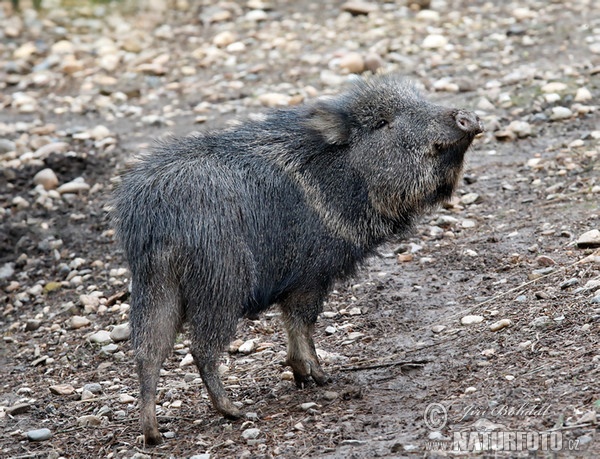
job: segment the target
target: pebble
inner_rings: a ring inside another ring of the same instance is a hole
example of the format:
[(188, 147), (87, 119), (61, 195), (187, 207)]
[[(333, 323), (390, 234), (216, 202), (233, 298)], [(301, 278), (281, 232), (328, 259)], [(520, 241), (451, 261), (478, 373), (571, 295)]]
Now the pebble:
[(110, 333), (110, 337), (114, 342), (118, 342), (128, 340), (130, 337), (131, 330), (128, 322), (123, 324), (115, 326)]
[(112, 343), (110, 344), (109, 344), (102, 346), (100, 351), (102, 354), (109, 355), (115, 353), (119, 348), (117, 344)]
[(211, 454), (206, 453), (204, 454), (196, 454), (189, 457), (189, 459), (211, 459)]
[(34, 176), (33, 181), (34, 184), (43, 186), (45, 190), (52, 190), (57, 187), (59, 182), (57, 177), (53, 170), (49, 168), (45, 168), (40, 171)]
[(536, 258), (537, 265), (541, 266), (546, 267), (555, 265), (556, 263), (553, 259), (549, 257), (544, 255), (541, 255)]
[(13, 416), (25, 413), (26, 412), (30, 409), (31, 405), (28, 403), (21, 403), (14, 405), (5, 409), (6, 414)]
[(436, 325), (431, 328), (432, 332), (437, 334), (440, 333), (446, 329), (447, 327), (443, 325)]
[(337, 392), (333, 391), (325, 391), (323, 394), (322, 398), (328, 401), (332, 401), (338, 398), (339, 396), (339, 394)]
[(41, 428), (43, 429), (39, 429), (28, 431), (26, 435), (29, 441), (42, 441), (50, 439), (52, 436), (52, 432), (47, 428)]
[(214, 37), (212, 41), (214, 45), (222, 48), (228, 46), (236, 41), (236, 35), (230, 31), (224, 31), (219, 33)]
[(531, 136), (532, 132), (532, 128), (530, 124), (524, 121), (515, 120), (508, 125), (507, 129), (515, 133), (517, 137), (522, 138)]
[(541, 87), (541, 91), (545, 93), (555, 93), (564, 91), (567, 89), (567, 85), (565, 83), (559, 82), (549, 82)]
[(461, 318), (461, 324), (466, 325), (477, 324), (483, 322), (484, 318), (483, 316), (477, 315), (468, 315)]
[(56, 395), (70, 395), (74, 393), (75, 389), (72, 385), (68, 384), (56, 384), (58, 385), (53, 385), (49, 387), (50, 392)]
[(464, 219), (461, 223), (462, 228), (469, 229), (469, 228), (473, 228), (476, 226), (476, 222), (474, 220), (468, 219)]
[(258, 101), (263, 105), (268, 107), (272, 107), (285, 106), (289, 104), (290, 98), (288, 95), (279, 93), (266, 93), (258, 96)]
[(71, 193), (78, 193), (90, 190), (90, 185), (85, 182), (82, 178), (78, 178), (74, 180), (66, 183), (60, 186), (57, 190), (60, 194)]
[(351, 73), (361, 74), (365, 69), (365, 62), (363, 58), (360, 54), (355, 52), (352, 52), (345, 55), (340, 58), (338, 63), (340, 68), (344, 69)]
[(89, 426), (99, 426), (101, 423), (101, 419), (99, 416), (93, 415), (85, 415), (77, 418), (77, 424), (82, 427)]
[(421, 46), (425, 49), (436, 49), (445, 47), (448, 43), (448, 39), (444, 36), (439, 34), (429, 34), (423, 41)]
[(179, 364), (179, 367), (183, 367), (192, 365), (194, 363), (194, 359), (192, 354), (191, 353), (187, 353), (184, 357)]
[(70, 320), (70, 328), (73, 329), (78, 329), (87, 326), (91, 323), (89, 319), (85, 317), (79, 316), (73, 316)]
[(530, 322), (530, 325), (535, 328), (544, 328), (552, 324), (552, 320), (549, 317), (545, 316), (541, 316), (534, 319)]
[(573, 113), (569, 108), (561, 106), (556, 106), (558, 107), (553, 107), (551, 112), (550, 119), (553, 120), (562, 120), (567, 119), (572, 117)]
[(494, 332), (498, 331), (511, 325), (512, 321), (509, 319), (502, 319), (490, 325), (490, 330)]
[(326, 326), (325, 332), (326, 334), (331, 335), (337, 332), (337, 328), (333, 326), (328, 326), (327, 328)]
[(600, 304), (600, 295), (598, 295), (596, 296), (591, 299), (591, 303), (594, 304)]
[(367, 15), (374, 12), (379, 10), (378, 4), (374, 2), (358, 1), (348, 1), (341, 6), (342, 10), (350, 13), (354, 15)]
[(460, 198), (460, 202), (465, 205), (468, 205), (473, 204), (479, 201), (481, 199), (480, 198), (479, 194), (472, 192), (471, 193), (467, 193)]
[(244, 354), (249, 354), (253, 352), (256, 348), (256, 341), (252, 339), (246, 341), (238, 348), (238, 352)]
[(303, 411), (307, 411), (311, 409), (320, 407), (317, 403), (313, 402), (308, 402), (300, 405), (300, 407)]
[(579, 87), (574, 98), (575, 103), (576, 102), (585, 102), (589, 101), (593, 98), (592, 94), (587, 88), (583, 87), (580, 88)]
[(242, 437), (247, 440), (254, 439), (258, 438), (259, 437), (261, 433), (260, 429), (256, 428), (248, 428), (250, 429), (245, 429), (242, 433)]
[(136, 398), (128, 394), (119, 394), (118, 398), (118, 402), (123, 404), (127, 404), (135, 402)]
[(580, 235), (576, 242), (578, 248), (583, 248), (581, 249), (590, 248), (595, 248), (600, 247), (600, 230), (594, 229), (584, 233)]
[(88, 341), (92, 343), (99, 344), (103, 344), (108, 343), (112, 341), (109, 332), (105, 330), (101, 330), (95, 333), (94, 333), (88, 337)]

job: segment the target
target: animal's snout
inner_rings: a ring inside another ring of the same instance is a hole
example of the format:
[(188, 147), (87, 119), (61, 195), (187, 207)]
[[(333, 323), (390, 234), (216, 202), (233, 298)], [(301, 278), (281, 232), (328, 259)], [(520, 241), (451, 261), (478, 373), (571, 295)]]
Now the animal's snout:
[(484, 127), (479, 117), (474, 113), (462, 110), (458, 110), (454, 116), (457, 127), (466, 133), (476, 135), (484, 131)]

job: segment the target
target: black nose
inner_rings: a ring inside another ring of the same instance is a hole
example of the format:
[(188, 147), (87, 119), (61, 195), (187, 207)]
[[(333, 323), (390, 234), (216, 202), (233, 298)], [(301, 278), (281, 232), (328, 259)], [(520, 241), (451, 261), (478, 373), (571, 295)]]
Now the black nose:
[(478, 134), (484, 131), (484, 127), (483, 124), (477, 115), (474, 113), (462, 110), (458, 110), (455, 115), (455, 120), (458, 128), (467, 133), (474, 135)]

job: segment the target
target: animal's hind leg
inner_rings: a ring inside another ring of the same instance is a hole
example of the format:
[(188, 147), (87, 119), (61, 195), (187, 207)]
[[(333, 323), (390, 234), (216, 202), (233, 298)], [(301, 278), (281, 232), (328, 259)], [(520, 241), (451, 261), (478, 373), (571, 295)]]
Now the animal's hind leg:
[(191, 351), (214, 408), (226, 417), (232, 419), (240, 418), (241, 413), (228, 397), (217, 370), (219, 356), (225, 346), (230, 341), (234, 334), (237, 321), (237, 317), (226, 318), (225, 310), (220, 316), (203, 313), (200, 317), (195, 317), (190, 320), (192, 329), (191, 338)]
[(162, 439), (158, 426), (156, 415), (156, 392), (162, 363), (172, 351), (176, 335), (181, 325), (182, 318), (180, 305), (176, 291), (165, 289), (163, 285), (151, 292), (148, 287), (144, 288), (137, 288), (135, 281), (133, 285), (130, 319), (132, 331), (132, 340), (135, 351), (135, 358), (140, 385), (140, 421), (146, 444), (154, 445), (161, 443)]
[(288, 336), (287, 364), (291, 366), (297, 387), (304, 387), (311, 377), (319, 385), (325, 385), (330, 379), (322, 369), (316, 351), (313, 339), (314, 325), (322, 306), (322, 299), (320, 295), (312, 294), (293, 294), (280, 304)]

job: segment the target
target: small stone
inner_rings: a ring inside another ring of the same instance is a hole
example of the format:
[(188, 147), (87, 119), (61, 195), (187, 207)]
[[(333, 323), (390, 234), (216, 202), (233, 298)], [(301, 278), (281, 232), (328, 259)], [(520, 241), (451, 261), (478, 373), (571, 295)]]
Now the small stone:
[(112, 341), (109, 332), (105, 330), (101, 330), (97, 332), (88, 337), (88, 341), (92, 343), (99, 344), (104, 344), (108, 343)]
[(190, 456), (189, 459), (211, 459), (211, 454), (206, 453), (204, 454), (198, 454)]
[(230, 344), (228, 348), (228, 352), (230, 353), (234, 353), (238, 352), (239, 348), (244, 342), (244, 341), (240, 339), (237, 339), (230, 343)]
[(591, 299), (591, 303), (594, 304), (600, 304), (600, 295), (598, 295), (596, 296)]
[(56, 175), (52, 169), (48, 168), (43, 169), (36, 174), (33, 179), (33, 183), (37, 185), (42, 185), (45, 190), (50, 190), (55, 189), (58, 185), (58, 179)]
[(223, 48), (227, 46), (236, 41), (236, 35), (230, 31), (224, 31), (219, 33), (214, 37), (212, 41), (215, 46)]
[(317, 403), (313, 402), (308, 402), (300, 405), (300, 407), (303, 411), (307, 411), (311, 409), (319, 407), (319, 406)]
[(490, 325), (490, 330), (494, 332), (498, 331), (511, 325), (512, 321), (509, 319), (502, 319)]
[(68, 384), (56, 384), (58, 385), (53, 385), (49, 387), (50, 392), (56, 395), (70, 395), (74, 393), (75, 389), (72, 385)]
[(365, 64), (364, 60), (360, 54), (355, 52), (351, 52), (343, 56), (339, 59), (339, 64), (340, 68), (344, 69), (351, 73), (361, 74), (365, 69)]
[(243, 354), (248, 354), (252, 353), (255, 349), (256, 348), (256, 344), (255, 340), (249, 340), (245, 342), (239, 347), (238, 352), (239, 352)]
[(192, 354), (188, 353), (184, 357), (179, 364), (179, 367), (183, 367), (191, 365), (194, 363), (194, 359)]
[(80, 178), (64, 184), (60, 186), (57, 190), (60, 194), (71, 193), (78, 193), (90, 190), (90, 185), (86, 183)]
[(290, 97), (284, 94), (276, 93), (267, 93), (259, 96), (258, 97), (259, 102), (263, 105), (268, 107), (272, 107), (285, 106), (289, 104)]
[(260, 429), (256, 428), (248, 428), (250, 429), (245, 429), (242, 433), (242, 437), (247, 440), (255, 439), (259, 437), (261, 433)]
[(90, 320), (85, 317), (79, 316), (73, 316), (70, 320), (70, 328), (73, 329), (78, 329), (87, 326), (91, 323)]
[(350, 13), (354, 15), (367, 15), (380, 9), (377, 3), (373, 3), (364, 1), (357, 0), (359, 1), (348, 1), (341, 6), (342, 10)]
[(465, 389), (464, 393), (467, 394), (473, 393), (477, 391), (477, 388), (473, 386), (470, 386)]
[(553, 259), (547, 256), (543, 255), (540, 255), (542, 256), (537, 257), (536, 261), (539, 266), (542, 266), (546, 267), (555, 265), (556, 263)]
[(594, 229), (584, 233), (577, 239), (576, 243), (578, 248), (583, 248), (581, 249), (589, 248), (593, 248), (600, 247), (600, 230)]
[(552, 112), (550, 116), (551, 121), (552, 120), (562, 120), (566, 119), (571, 118), (573, 114), (572, 112), (569, 108), (561, 106), (557, 106), (552, 108)]
[(89, 426), (99, 426), (101, 423), (101, 418), (97, 416), (93, 415), (85, 415), (77, 418), (77, 424), (82, 427)]
[(105, 139), (105, 138), (110, 136), (111, 134), (108, 128), (103, 125), (98, 125), (92, 129), (90, 133), (91, 137), (95, 140), (100, 140)]
[(510, 123), (507, 129), (513, 132), (520, 138), (524, 138), (530, 136), (532, 132), (532, 129), (530, 124), (524, 121), (515, 120)]
[(460, 198), (460, 202), (465, 205), (469, 205), (477, 202), (480, 201), (480, 196), (476, 193), (471, 192), (473, 193), (467, 193)]
[(383, 59), (377, 54), (373, 53), (369, 54), (365, 57), (364, 63), (365, 69), (375, 74), (382, 66), (383, 68), (384, 63)]
[(328, 401), (332, 401), (338, 398), (339, 396), (339, 394), (337, 392), (333, 391), (325, 391), (323, 394), (322, 398)]
[(50, 439), (52, 437), (52, 433), (50, 429), (45, 428), (39, 429), (28, 431), (26, 435), (29, 441), (42, 441)]
[(552, 324), (552, 320), (549, 317), (545, 316), (541, 316), (536, 318), (530, 322), (530, 325), (535, 328), (544, 328)]
[(477, 324), (483, 322), (484, 318), (483, 316), (477, 315), (468, 315), (461, 318), (461, 324), (466, 325)]
[(575, 278), (571, 278), (561, 284), (560, 287), (561, 289), (565, 289), (573, 286), (578, 284), (579, 283), (579, 279)]
[(95, 397), (95, 395), (91, 392), (87, 390), (83, 390), (81, 395), (81, 399), (82, 401), (94, 399)]
[(258, 421), (259, 419), (258, 414), (255, 412), (246, 412), (245, 417), (250, 420), (253, 421)]
[(349, 309), (347, 314), (353, 316), (361, 315), (362, 313), (360, 309), (361, 308), (355, 307)]
[(25, 326), (25, 331), (29, 332), (30, 331), (34, 331), (38, 329), (41, 325), (42, 321), (38, 319), (28, 319)]
[(585, 102), (591, 100), (593, 96), (592, 95), (590, 91), (586, 88), (585, 87), (581, 87), (580, 89), (579, 87), (574, 98), (575, 103), (576, 102)]
[(423, 41), (421, 46), (425, 49), (436, 49), (445, 47), (448, 43), (448, 39), (444, 36), (439, 34), (429, 34)]
[(5, 409), (6, 414), (13, 416), (18, 415), (24, 413), (30, 409), (31, 405), (28, 403), (20, 403), (7, 408)]
[(136, 398), (128, 394), (119, 394), (118, 398), (118, 402), (123, 404), (127, 404), (135, 402)]
[(565, 83), (559, 82), (549, 82), (541, 87), (541, 91), (545, 93), (555, 93), (564, 91), (567, 89), (567, 85)]
[(436, 325), (431, 328), (432, 332), (437, 334), (440, 333), (447, 328), (446, 326), (442, 325)]
[(115, 326), (110, 333), (110, 337), (114, 342), (118, 342), (128, 340), (130, 337), (131, 330), (128, 321), (127, 323)]
[(337, 328), (333, 326), (328, 326), (327, 328), (326, 326), (325, 332), (326, 334), (331, 335), (337, 332)]
[(282, 380), (289, 381), (294, 380), (293, 372), (289, 371), (283, 371), (280, 376)]
[(101, 347), (101, 353), (107, 355), (115, 353), (119, 348), (117, 344), (111, 343), (112, 344), (108, 344)]

